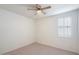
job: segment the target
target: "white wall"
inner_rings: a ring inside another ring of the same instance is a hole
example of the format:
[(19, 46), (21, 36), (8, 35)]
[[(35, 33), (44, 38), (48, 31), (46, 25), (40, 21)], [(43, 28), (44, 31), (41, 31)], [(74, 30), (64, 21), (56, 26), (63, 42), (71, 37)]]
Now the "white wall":
[[(76, 16), (75, 16), (77, 12), (72, 11), (72, 12), (69, 13), (68, 11), (69, 14), (67, 15), (71, 15), (73, 18), (72, 17), (73, 23), (72, 21), (73, 25), (72, 23), (73, 27), (72, 26), (73, 30), (73, 34), (71, 39), (69, 38), (65, 38), (61, 39), (63, 38), (58, 38), (57, 35), (57, 18), (56, 20), (57, 16), (53, 16), (41, 19), (37, 20), (37, 30), (38, 34), (37, 32), (38, 36), (37, 34), (38, 40), (38, 42), (44, 44), (51, 46), (52, 46), (66, 50), (72, 51), (78, 53), (79, 53), (78, 45), (79, 43), (77, 38), (75, 37), (77, 36), (76, 33), (77, 33), (76, 30)], [(63, 15), (67, 14), (66, 12), (65, 14), (61, 14)], [(74, 22), (75, 22), (75, 23), (74, 24)]]
[(26, 17), (19, 15), (15, 13), (13, 13), (3, 9), (0, 9), (0, 54), (13, 50), (21, 47), (32, 43), (36, 40), (34, 40), (35, 38), (35, 21)]
[(78, 36), (77, 39), (78, 37), (77, 43), (77, 47), (78, 45), (77, 50), (79, 53), (79, 9), (78, 11), (78, 21), (77, 19), (78, 23), (77, 21), (78, 27)]

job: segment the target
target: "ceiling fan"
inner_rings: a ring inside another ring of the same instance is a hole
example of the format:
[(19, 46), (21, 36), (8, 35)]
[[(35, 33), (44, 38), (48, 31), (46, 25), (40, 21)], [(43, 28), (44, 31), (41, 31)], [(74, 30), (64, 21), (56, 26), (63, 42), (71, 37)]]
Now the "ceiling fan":
[(36, 5), (32, 8), (27, 10), (35, 10), (36, 12), (36, 14), (35, 15), (41, 12), (41, 13), (46, 14), (44, 11), (44, 10), (52, 8), (50, 7), (52, 6), (42, 7), (41, 5), (37, 4), (34, 4)]

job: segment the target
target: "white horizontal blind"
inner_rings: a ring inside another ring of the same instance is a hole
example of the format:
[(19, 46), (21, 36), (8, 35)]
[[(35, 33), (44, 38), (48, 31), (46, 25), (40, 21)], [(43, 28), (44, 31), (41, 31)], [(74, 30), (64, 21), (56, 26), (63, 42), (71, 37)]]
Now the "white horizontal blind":
[(71, 17), (67, 16), (65, 17), (59, 17), (58, 20), (58, 37), (71, 37), (71, 32), (72, 34), (71, 30), (72, 32), (72, 23), (71, 25), (72, 22)]

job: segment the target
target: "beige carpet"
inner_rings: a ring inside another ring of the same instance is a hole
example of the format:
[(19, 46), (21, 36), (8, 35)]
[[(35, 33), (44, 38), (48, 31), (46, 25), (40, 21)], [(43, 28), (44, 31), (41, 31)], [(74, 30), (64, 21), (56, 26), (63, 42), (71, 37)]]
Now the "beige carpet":
[(33, 43), (33, 44), (20, 48), (10, 52), (4, 54), (7, 55), (75, 55), (77, 54), (69, 51), (68, 51), (60, 49), (53, 47), (48, 46), (37, 43)]

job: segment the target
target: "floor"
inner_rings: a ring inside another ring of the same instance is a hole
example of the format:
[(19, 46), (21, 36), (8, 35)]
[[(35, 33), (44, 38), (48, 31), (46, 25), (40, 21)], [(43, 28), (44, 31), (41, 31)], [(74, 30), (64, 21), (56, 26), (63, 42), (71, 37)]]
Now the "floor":
[(33, 44), (20, 48), (10, 52), (3, 54), (6, 55), (75, 55), (77, 54), (69, 51), (68, 51), (57, 48), (44, 45), (37, 43), (33, 43)]

